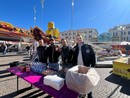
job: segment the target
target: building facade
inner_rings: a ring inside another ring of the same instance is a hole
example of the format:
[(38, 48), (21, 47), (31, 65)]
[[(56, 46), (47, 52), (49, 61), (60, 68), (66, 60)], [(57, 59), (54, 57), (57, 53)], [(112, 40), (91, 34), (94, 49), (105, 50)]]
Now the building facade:
[(96, 42), (98, 37), (98, 33), (96, 29), (92, 28), (86, 28), (86, 29), (72, 30), (65, 31), (60, 33), (61, 34), (61, 38), (66, 39), (70, 45), (71, 44), (76, 41), (75, 40), (75, 39), (78, 34), (81, 34), (82, 35), (85, 42), (87, 43), (92, 42)]
[(120, 41), (118, 42), (125, 41), (130, 41), (130, 24), (126, 24), (128, 25), (122, 25), (116, 26), (110, 29), (109, 28), (109, 33), (110, 33), (112, 37), (112, 41)]

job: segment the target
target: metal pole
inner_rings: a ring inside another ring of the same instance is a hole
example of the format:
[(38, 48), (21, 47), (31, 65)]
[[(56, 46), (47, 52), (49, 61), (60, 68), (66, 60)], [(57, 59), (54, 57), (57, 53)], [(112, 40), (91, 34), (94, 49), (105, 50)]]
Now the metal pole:
[[(73, 22), (74, 9), (74, 0), (70, 1), (72, 2), (71, 9), (71, 29), (70, 33), (72, 34)], [(70, 40), (69, 41), (70, 43)]]
[(18, 79), (19, 77), (17, 75), (17, 93), (19, 89), (19, 83)]
[(71, 11), (71, 31), (73, 26), (73, 21), (74, 9), (74, 0), (72, 0), (72, 4)]
[(42, 13), (41, 18), (41, 30), (42, 28), (42, 24), (43, 18), (42, 20), (43, 16), (43, 12), (44, 4), (44, 0), (41, 0), (42, 10), (42, 11), (41, 15)]
[(36, 24), (36, 5), (34, 5), (34, 28)]

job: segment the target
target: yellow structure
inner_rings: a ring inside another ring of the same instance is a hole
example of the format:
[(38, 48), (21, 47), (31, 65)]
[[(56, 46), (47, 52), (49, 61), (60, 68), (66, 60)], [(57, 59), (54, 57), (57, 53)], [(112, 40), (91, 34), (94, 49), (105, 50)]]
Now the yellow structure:
[(127, 56), (126, 58), (120, 58), (114, 61), (113, 62), (113, 73), (120, 76), (124, 77), (128, 79), (130, 79), (130, 64), (127, 64), (128, 60)]
[(54, 23), (55, 22), (49, 22), (48, 25), (48, 30), (46, 30), (46, 35), (50, 35), (55, 38), (59, 40), (60, 38), (60, 34), (59, 30), (55, 28)]

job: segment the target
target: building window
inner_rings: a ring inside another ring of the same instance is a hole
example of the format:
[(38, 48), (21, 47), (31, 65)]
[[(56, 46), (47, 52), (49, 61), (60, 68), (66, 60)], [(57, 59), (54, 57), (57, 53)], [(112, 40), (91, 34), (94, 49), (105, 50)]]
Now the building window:
[(118, 36), (118, 32), (116, 32), (116, 36)]
[(113, 32), (113, 36), (115, 36), (115, 32)]
[(128, 31), (128, 35), (130, 35), (130, 31)]
[(126, 35), (126, 32), (124, 32), (124, 35)]
[(89, 33), (92, 33), (92, 31), (89, 31)]
[(89, 38), (92, 38), (91, 34), (90, 36), (89, 34)]
[(121, 32), (121, 35), (123, 35), (123, 32)]

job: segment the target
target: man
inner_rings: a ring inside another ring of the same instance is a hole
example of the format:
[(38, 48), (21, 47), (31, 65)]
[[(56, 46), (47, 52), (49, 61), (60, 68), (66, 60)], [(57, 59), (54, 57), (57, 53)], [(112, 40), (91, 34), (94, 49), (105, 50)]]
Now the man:
[(72, 67), (72, 63), (71, 65), (72, 61), (72, 48), (67, 45), (67, 41), (65, 39), (61, 39), (61, 45), (62, 43), (61, 52), (62, 66), (63, 71), (67, 71), (64, 69)]
[(59, 64), (58, 64), (60, 53), (60, 49), (58, 45), (55, 45), (55, 39), (54, 38), (50, 38), (50, 44), (48, 48), (47, 49), (47, 53), (49, 60), (49, 65), (48, 63), (49, 68), (56, 70), (59, 70)]
[(28, 56), (30, 56), (30, 46), (29, 44), (26, 48), (27, 52), (28, 52)]
[[(47, 65), (47, 47), (48, 46), (44, 45), (44, 43), (43, 39), (41, 39), (38, 41), (39, 45), (37, 48), (37, 52), (36, 53), (38, 57), (38, 62), (41, 62), (42, 64), (32, 66), (31, 68), (35, 71), (39, 73), (42, 73), (44, 71), (45, 67), (43, 67)], [(34, 58), (33, 56), (33, 60), (32, 58), (31, 62), (34, 61), (34, 60), (36, 56), (36, 54)]]
[[(83, 41), (83, 39), (81, 35), (77, 35), (76, 40), (77, 40), (77, 44), (73, 47), (73, 61), (72, 62), (74, 66), (77, 65), (83, 65), (89, 67), (94, 67), (95, 65), (95, 54), (91, 46), (92, 45), (85, 44)], [(92, 92), (88, 93), (88, 97), (87, 95), (88, 98), (92, 98)], [(83, 95), (85, 94), (80, 94), (79, 98), (84, 98), (86, 95), (87, 94)]]
[(126, 56), (129, 56), (130, 45), (128, 44), (127, 43), (125, 47), (126, 51)]
[(37, 41), (39, 42), (39, 46), (37, 48), (37, 53), (39, 62), (41, 62), (45, 64), (47, 63), (47, 55), (46, 50), (47, 52), (47, 46), (43, 44), (45, 44), (42, 38), (41, 40)]
[(4, 42), (1, 46), (1, 48), (3, 55), (5, 55), (7, 50), (7, 46)]

